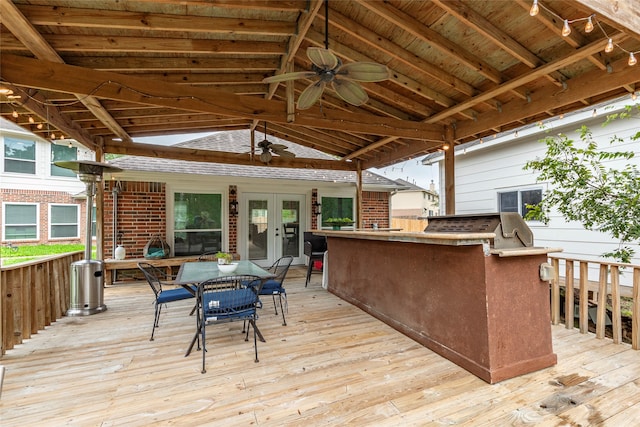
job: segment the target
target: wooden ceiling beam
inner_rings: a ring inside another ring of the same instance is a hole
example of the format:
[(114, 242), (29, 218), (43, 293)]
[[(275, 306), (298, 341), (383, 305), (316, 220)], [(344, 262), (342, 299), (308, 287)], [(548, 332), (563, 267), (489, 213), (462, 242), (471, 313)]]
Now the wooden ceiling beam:
[(213, 34), (254, 34), (278, 36), (290, 36), (295, 34), (296, 28), (292, 22), (257, 19), (233, 18), (153, 13), (155, 14), (121, 11), (109, 11), (90, 8), (85, 9), (79, 8), (52, 6), (22, 5), (20, 9), (33, 25), (65, 27), (98, 28), (112, 28), (129, 30), (158, 31), (165, 33), (178, 33), (193, 32)]
[[(284, 11), (289, 12), (297, 12), (305, 10), (308, 0), (252, 0), (249, 2), (241, 0), (180, 0), (178, 4), (186, 8), (190, 6), (197, 6), (211, 8), (238, 9), (261, 10), (280, 12)], [(163, 4), (170, 4), (175, 7), (176, 0), (138, 0), (136, 1), (142, 3)]]
[[(44, 60), (60, 63), (65, 63), (55, 50), (40, 34), (35, 28), (14, 5), (10, 0), (0, 0), (0, 16), (2, 16), (2, 24), (6, 26), (13, 35), (17, 38), (37, 57)], [(130, 140), (130, 136), (119, 125), (101, 105), (98, 100), (89, 96), (80, 96), (76, 95), (79, 101), (83, 104), (115, 134), (124, 140)], [(91, 141), (77, 140), (88, 147), (97, 145), (98, 141)]]
[[(636, 68), (627, 65), (627, 60), (624, 58), (612, 64), (612, 72), (595, 69), (576, 78), (567, 81), (567, 88), (563, 90), (558, 90), (552, 86), (531, 94), (532, 102), (524, 102), (519, 100), (503, 105), (502, 112), (488, 112), (480, 115), (475, 122), (469, 121), (459, 122), (456, 131), (456, 139), (463, 139), (470, 136), (479, 134), (495, 126), (500, 126), (543, 113), (549, 110), (557, 110), (566, 105), (570, 105), (583, 99), (588, 99), (611, 91), (622, 86), (639, 82), (640, 77)], [(593, 85), (597, 81), (599, 85)]]
[(382, 37), (352, 20), (336, 12), (330, 12), (329, 24), (339, 29), (362, 43), (372, 51), (377, 50), (401, 62), (410, 68), (415, 69), (421, 73), (425, 73), (444, 84), (451, 89), (464, 95), (471, 96), (477, 93), (477, 89), (463, 80), (445, 72), (435, 65), (406, 51), (396, 44)]
[[(149, 40), (144, 37), (120, 36), (112, 36), (108, 37), (87, 35), (82, 36), (62, 34), (47, 35), (47, 42), (58, 52), (73, 53), (78, 52), (111, 53), (163, 53), (180, 54), (187, 52), (194, 54), (207, 54), (246, 55), (267, 56), (280, 54), (285, 48), (285, 44), (280, 42), (233, 40), (196, 39), (162, 37), (157, 39), (153, 45), (149, 45)], [(19, 51), (21, 47), (3, 40), (4, 48)]]
[[(238, 95), (208, 88), (198, 88), (167, 83), (160, 84), (146, 79), (38, 60), (9, 54), (0, 56), (0, 73), (4, 80), (19, 85), (66, 92), (75, 91), (96, 97), (203, 112), (283, 123), (287, 123), (286, 105), (282, 102)], [(418, 122), (398, 120), (359, 113), (347, 113), (326, 109), (314, 108), (297, 113), (293, 125), (315, 127), (384, 136), (397, 136), (412, 139), (427, 139), (438, 138), (441, 133), (438, 126)]]
[(586, 6), (590, 9), (625, 28), (625, 32), (640, 40), (640, 0), (622, 0), (618, 1), (604, 0), (576, 0), (580, 3)]
[[(17, 86), (9, 85), (16, 95), (21, 96), (20, 100), (20, 104), (25, 108), (37, 115), (45, 121), (45, 128), (48, 126), (48, 123), (54, 124), (55, 128), (64, 133), (67, 137), (72, 138), (81, 143), (91, 150), (95, 150), (99, 147), (92, 135), (71, 121), (59, 111), (59, 109), (53, 106), (48, 106), (46, 99), (34, 89), (25, 89)], [(42, 130), (48, 132), (47, 128)]]
[(418, 39), (428, 44), (444, 54), (455, 59), (462, 64), (472, 69), (495, 83), (499, 83), (505, 79), (501, 74), (501, 72), (482, 59), (467, 51), (464, 47), (457, 45), (408, 14), (403, 12), (387, 3), (381, 2), (375, 2), (364, 0), (356, 0), (359, 5), (368, 10), (375, 13), (381, 17), (414, 36)]
[(531, 68), (535, 68), (542, 64), (542, 60), (522, 46), (515, 40), (494, 25), (484, 17), (466, 5), (459, 1), (455, 1), (433, 0), (434, 3), (457, 19), (470, 27), (521, 62)]
[[(233, 164), (251, 166), (266, 166), (263, 162), (251, 159), (250, 153), (233, 153), (180, 147), (130, 143), (125, 144), (107, 141), (104, 143), (105, 152), (117, 154), (161, 158), (199, 162)], [(351, 171), (355, 170), (355, 163), (329, 160), (304, 158), (285, 158), (274, 155), (268, 166), (270, 167), (337, 170)]]
[(153, 57), (129, 55), (123, 57), (105, 56), (79, 56), (65, 55), (66, 64), (104, 71), (121, 72), (209, 72), (267, 72), (277, 69), (279, 63), (276, 54), (272, 57), (240, 58), (207, 58), (195, 56), (189, 57)]
[[(504, 83), (498, 87), (487, 91), (475, 97), (469, 99), (456, 105), (456, 106), (430, 117), (426, 122), (436, 122), (472, 107), (478, 103), (494, 98), (499, 95), (512, 89), (526, 84), (535, 80), (556, 70), (583, 59), (602, 49), (602, 42), (598, 40), (584, 47), (574, 51), (555, 61), (548, 63)], [(627, 37), (626, 35), (619, 33), (611, 37), (615, 42), (619, 42)]]

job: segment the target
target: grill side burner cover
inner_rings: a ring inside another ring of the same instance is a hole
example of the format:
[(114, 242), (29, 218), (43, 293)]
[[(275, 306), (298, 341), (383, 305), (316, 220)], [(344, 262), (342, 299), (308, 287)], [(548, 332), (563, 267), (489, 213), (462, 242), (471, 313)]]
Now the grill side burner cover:
[(456, 233), (473, 233), (492, 232), (497, 235), (490, 243), (492, 247), (499, 249), (508, 248), (533, 247), (533, 235), (530, 229), (523, 219), (518, 213), (512, 212), (503, 212), (501, 213), (493, 213), (429, 217), (427, 226), (424, 231), (429, 232)]

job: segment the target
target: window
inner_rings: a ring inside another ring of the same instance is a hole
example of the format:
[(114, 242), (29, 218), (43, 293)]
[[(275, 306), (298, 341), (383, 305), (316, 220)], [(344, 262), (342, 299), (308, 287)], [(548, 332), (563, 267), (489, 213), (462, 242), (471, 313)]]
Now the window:
[(329, 197), (322, 197), (321, 205), (322, 207), (322, 214), (323, 222), (330, 218), (349, 218), (355, 221), (354, 214), (354, 203), (353, 198)]
[(4, 172), (10, 172), (28, 174), (35, 174), (36, 168), (36, 153), (35, 142), (5, 137), (4, 140)]
[(530, 209), (527, 208), (527, 205), (536, 205), (542, 201), (542, 189), (531, 189), (530, 190), (526, 190), (503, 192), (498, 193), (499, 212), (517, 212), (524, 217)]
[(60, 205), (50, 204), (50, 230), (49, 235), (51, 239), (62, 238), (79, 238), (79, 205)]
[(51, 156), (52, 160), (51, 169), (51, 175), (54, 176), (71, 177), (75, 178), (76, 174), (74, 171), (57, 166), (52, 162), (63, 161), (68, 161), (77, 160), (77, 149), (73, 147), (62, 145), (51, 144)]
[(196, 255), (211, 251), (218, 251), (222, 249), (222, 194), (215, 194), (174, 193), (174, 252), (176, 256), (191, 255)]
[(10, 204), (8, 203), (3, 205), (4, 218), (3, 222), (4, 226), (4, 240), (26, 240), (38, 238), (38, 204)]

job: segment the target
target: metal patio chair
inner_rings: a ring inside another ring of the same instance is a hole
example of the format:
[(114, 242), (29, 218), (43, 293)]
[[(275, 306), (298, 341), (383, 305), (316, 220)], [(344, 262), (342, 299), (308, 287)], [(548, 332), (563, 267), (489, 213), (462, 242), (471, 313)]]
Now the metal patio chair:
[(198, 350), (200, 350), (200, 340), (202, 344), (202, 373), (206, 372), (205, 366), (206, 360), (206, 327), (210, 325), (238, 321), (244, 322), (242, 331), (245, 335), (245, 341), (248, 341), (249, 333), (248, 325), (253, 326), (255, 362), (258, 362), (257, 337), (263, 340), (262, 336), (256, 324), (257, 316), (257, 309), (261, 307), (259, 296), (263, 279), (257, 276), (244, 275), (230, 276), (206, 280), (198, 285), (197, 296), (198, 315), (196, 336), (192, 342), (187, 354), (189, 354), (195, 340), (198, 340)]
[(278, 295), (283, 321), (283, 326), (286, 326), (285, 312), (282, 301), (284, 296), (285, 306), (288, 313), (288, 303), (286, 297), (286, 291), (283, 285), (286, 275), (293, 260), (293, 256), (284, 256), (279, 259), (270, 267), (267, 270), (275, 275), (275, 277), (267, 280), (264, 282), (259, 295), (271, 295), (273, 300), (275, 312), (276, 316), (278, 314), (275, 296)]
[(154, 293), (155, 297), (155, 311), (153, 327), (150, 341), (154, 340), (155, 329), (159, 326), (159, 318), (163, 304), (196, 297), (197, 288), (194, 286), (166, 289), (168, 282), (172, 278), (164, 272), (151, 264), (144, 262), (137, 264)]

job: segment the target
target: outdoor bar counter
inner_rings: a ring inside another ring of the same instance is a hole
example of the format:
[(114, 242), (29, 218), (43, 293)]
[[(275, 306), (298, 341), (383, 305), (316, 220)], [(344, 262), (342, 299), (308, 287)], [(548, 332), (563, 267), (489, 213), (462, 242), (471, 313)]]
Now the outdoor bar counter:
[(539, 266), (547, 261), (547, 254), (561, 249), (528, 247), (507, 249), (493, 249), (488, 245), (495, 233), (412, 233), (376, 231), (340, 231), (314, 230), (314, 234), (326, 236), (328, 244), (327, 261), (328, 278), (327, 290), (355, 305), (418, 342), (489, 383), (493, 383), (555, 365), (557, 360), (552, 348), (549, 287), (547, 282), (540, 279)]

